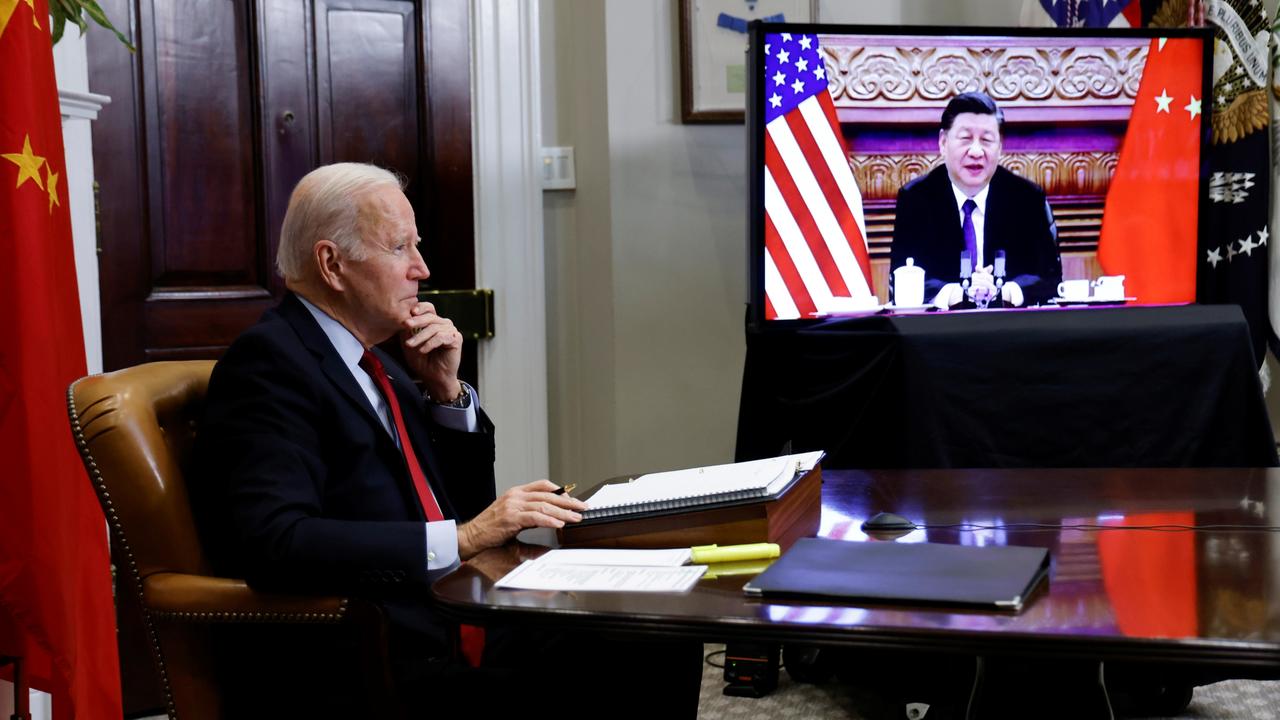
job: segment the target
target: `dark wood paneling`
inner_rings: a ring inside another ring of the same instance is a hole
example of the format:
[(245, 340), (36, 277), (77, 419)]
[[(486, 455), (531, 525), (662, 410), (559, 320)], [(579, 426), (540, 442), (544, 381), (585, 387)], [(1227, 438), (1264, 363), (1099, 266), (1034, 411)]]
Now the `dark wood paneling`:
[[(423, 255), (433, 273), (426, 286), (441, 289), (464, 289), (476, 286), (473, 216), (470, 43), (471, 34), (469, 4), (466, 0), (437, 0), (428, 4), (423, 20), (422, 64), (425, 68), (424, 115), (426, 120), (424, 180), (415, 199), (424, 240)], [(468, 348), (464, 358), (475, 358), (474, 348)]]
[[(300, 177), (319, 164), (345, 160), (377, 163), (405, 175), (432, 273), (428, 287), (474, 287), (469, 4), (466, 0), (133, 0), (105, 0), (112, 17), (127, 17), (139, 52), (131, 56), (109, 34), (95, 30), (90, 33), (90, 85), (114, 98), (94, 126), (96, 168), (101, 184), (101, 277), (105, 367), (110, 370), (158, 356), (217, 356), (237, 331), (251, 323), (285, 289), (274, 271), (274, 256), (289, 194)], [(473, 347), (463, 375), (475, 381)]]
[(150, 41), (142, 47), (144, 73), (144, 103), (149, 139), (150, 204), (160, 218), (152, 232), (154, 284), (179, 288), (191, 284), (262, 283), (256, 260), (262, 249), (257, 241), (259, 212), (254, 161), (256, 138), (252, 113), (250, 27), (245, 3), (234, 0), (160, 0), (143, 4), (142, 25), (150, 30)]
[(284, 290), (283, 281), (274, 271), (274, 261), (281, 227), (292, 189), (305, 174), (317, 166), (314, 70), (314, 47), (311, 29), (312, 5), (304, 0), (278, 0), (264, 4), (258, 14), (261, 40), (259, 72), (262, 102), (261, 125), (264, 131), (261, 161), (263, 176), (262, 184), (267, 246), (262, 271), (268, 279), (267, 285), (277, 297)]
[(420, 159), (416, 59), (417, 31), (413, 3), (381, 0), (329, 1), (316, 4), (317, 87), (320, 107), (319, 124), (321, 162), (368, 161), (394, 170), (413, 182), (417, 177)]
[[(145, 197), (146, 179), (143, 126), (139, 116), (139, 56), (129, 52), (110, 32), (92, 25), (86, 39), (90, 88), (112, 98), (112, 102), (104, 106), (91, 126), (96, 180), (99, 184), (100, 307), (103, 339), (103, 363), (108, 370), (141, 362), (144, 342), (140, 317), (150, 265), (148, 240), (150, 219)], [(143, 40), (134, 33), (137, 25), (133, 4), (125, 0), (101, 0), (100, 5), (137, 47)]]

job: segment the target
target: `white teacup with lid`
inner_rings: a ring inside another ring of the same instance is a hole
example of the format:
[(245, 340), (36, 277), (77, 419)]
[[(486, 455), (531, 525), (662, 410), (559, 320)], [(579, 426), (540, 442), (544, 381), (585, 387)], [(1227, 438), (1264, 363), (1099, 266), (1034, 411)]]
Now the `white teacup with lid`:
[(908, 257), (905, 265), (893, 270), (894, 303), (895, 307), (918, 307), (924, 305), (924, 278), (925, 274), (923, 268), (914, 265), (914, 258)]

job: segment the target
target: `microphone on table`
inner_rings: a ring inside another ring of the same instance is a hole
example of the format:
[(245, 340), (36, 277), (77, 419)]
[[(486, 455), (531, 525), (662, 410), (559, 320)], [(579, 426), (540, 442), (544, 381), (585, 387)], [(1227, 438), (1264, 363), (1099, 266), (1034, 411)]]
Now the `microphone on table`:
[(992, 307), (1001, 308), (1005, 307), (1002, 290), (1005, 283), (1006, 271), (1006, 252), (1003, 250), (998, 250), (995, 255), (993, 272), (994, 276), (995, 294), (988, 307)]
[(971, 280), (974, 269), (973, 263), (974, 259), (967, 250), (961, 252), (960, 257), (960, 285), (962, 289), (962, 300), (957, 304), (952, 306), (953, 309), (965, 309), (974, 307), (970, 294)]

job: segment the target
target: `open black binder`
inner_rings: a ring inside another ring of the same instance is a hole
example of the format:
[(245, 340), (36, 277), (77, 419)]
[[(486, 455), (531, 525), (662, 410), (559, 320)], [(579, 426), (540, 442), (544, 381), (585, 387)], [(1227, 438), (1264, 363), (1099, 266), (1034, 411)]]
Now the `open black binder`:
[(1039, 582), (1046, 577), (1050, 563), (1047, 549), (1015, 546), (968, 546), (928, 543), (861, 542), (803, 538), (764, 572), (743, 586), (747, 596), (787, 598), (832, 599), (842, 601), (868, 600), (884, 602), (949, 605), (1018, 611)]

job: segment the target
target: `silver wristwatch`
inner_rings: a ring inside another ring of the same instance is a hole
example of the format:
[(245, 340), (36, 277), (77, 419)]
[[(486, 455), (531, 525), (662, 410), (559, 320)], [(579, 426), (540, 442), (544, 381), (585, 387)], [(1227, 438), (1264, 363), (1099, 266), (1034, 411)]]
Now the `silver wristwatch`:
[(467, 384), (460, 382), (461, 391), (455, 399), (449, 402), (442, 402), (434, 400), (428, 394), (427, 399), (443, 407), (462, 409), (468, 408), (471, 403), (471, 394)]

